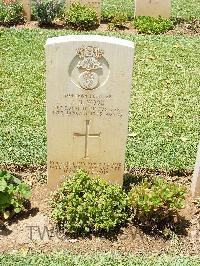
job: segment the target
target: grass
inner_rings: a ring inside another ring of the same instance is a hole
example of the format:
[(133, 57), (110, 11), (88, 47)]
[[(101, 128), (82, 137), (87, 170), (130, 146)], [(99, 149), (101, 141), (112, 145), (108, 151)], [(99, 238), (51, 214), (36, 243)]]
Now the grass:
[(154, 168), (170, 169), (175, 168), (181, 169), (193, 167), (197, 143), (200, 138), (199, 117), (200, 119), (199, 98), (200, 92), (198, 75), (200, 59), (196, 57), (194, 50), (196, 50), (200, 43), (199, 38), (189, 38), (165, 36), (140, 37), (136, 40), (137, 46), (134, 72), (131, 111), (131, 116), (129, 126), (129, 131), (137, 134), (133, 140), (129, 139), (126, 156), (128, 165), (139, 167), (144, 166)]
[[(161, 36), (123, 35), (111, 33), (113, 35), (131, 40), (137, 44), (133, 76), (133, 84), (129, 124), (129, 131), (135, 136), (129, 138), (127, 146), (126, 163), (129, 167), (171, 169), (192, 169), (195, 161), (197, 143), (200, 138), (200, 108), (199, 97), (200, 93), (199, 76), (200, 50), (199, 52), (200, 39), (196, 37)], [(1, 127), (0, 134), (0, 163), (31, 164), (38, 165), (46, 163), (45, 103), (45, 69), (44, 46), (45, 42), (48, 37), (75, 33), (67, 31), (35, 29), (37, 30), (19, 29), (2, 29), (0, 33), (1, 60), (0, 77), (1, 75), (0, 112)]]
[[(200, 20), (200, 0), (172, 0), (172, 16), (174, 17), (191, 18), (189, 17), (199, 18)], [(103, 18), (107, 18), (108, 17), (112, 14), (114, 14), (120, 11), (125, 12), (128, 16), (129, 18), (133, 18), (134, 14), (134, 5), (135, 1), (133, 0), (103, 0), (102, 12)]]
[(178, 257), (162, 256), (158, 256), (160, 257), (154, 256), (150, 257), (140, 256), (132, 256), (130, 255), (124, 256), (117, 254), (108, 253), (91, 255), (76, 255), (60, 253), (55, 254), (51, 255), (37, 254), (39, 255), (25, 255), (21, 254), (15, 255), (0, 255), (0, 265), (7, 265), (5, 266), (14, 265), (18, 265), (22, 266), (29, 265), (35, 265), (46, 266), (59, 265), (59, 266), (63, 265), (74, 266), (78, 265), (85, 266), (101, 266), (99, 265), (106, 266), (106, 265), (113, 266), (123, 265), (126, 266), (159, 266), (198, 266), (200, 263), (200, 257), (184, 257), (176, 256)]

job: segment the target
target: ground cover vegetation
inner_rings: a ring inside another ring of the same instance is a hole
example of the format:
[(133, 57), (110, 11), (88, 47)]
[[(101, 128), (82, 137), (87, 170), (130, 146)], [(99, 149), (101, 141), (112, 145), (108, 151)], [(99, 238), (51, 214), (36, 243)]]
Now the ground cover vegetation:
[(200, 259), (197, 257), (187, 257), (177, 256), (173, 257), (169, 256), (149, 257), (145, 257), (144, 255), (136, 256), (130, 255), (124, 256), (119, 254), (103, 253), (104, 254), (99, 253), (91, 255), (86, 255), (76, 254), (76, 255), (68, 253), (55, 253), (53, 254), (29, 254), (28, 256), (24, 256), (20, 254), (16, 255), (0, 255), (0, 265), (23, 265), (21, 266), (28, 265), (38, 265), (38, 262), (42, 266), (63, 265), (67, 265), (71, 266), (80, 265), (85, 266), (108, 265), (119, 266), (117, 265), (132, 266), (167, 266), (198, 266), (200, 263)]

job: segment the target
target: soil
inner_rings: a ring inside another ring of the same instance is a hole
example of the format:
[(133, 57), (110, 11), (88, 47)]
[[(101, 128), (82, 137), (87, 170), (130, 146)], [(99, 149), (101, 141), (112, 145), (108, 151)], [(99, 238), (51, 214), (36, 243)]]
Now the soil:
[(190, 195), (191, 172), (178, 171), (168, 173), (157, 170), (135, 169), (131, 169), (125, 176), (125, 186), (128, 187), (129, 183), (147, 177), (158, 175), (162, 176), (174, 182), (184, 184), (188, 190), (188, 195), (185, 203), (185, 207), (179, 213), (180, 217), (177, 228), (177, 232), (170, 235), (170, 238), (166, 238), (158, 232), (148, 230), (146, 231), (140, 227), (130, 223), (106, 235), (90, 235), (86, 237), (81, 237), (73, 238), (63, 234), (57, 230), (50, 216), (50, 208), (48, 203), (50, 192), (46, 183), (46, 166), (36, 167), (32, 167), (9, 165), (0, 165), (0, 169), (5, 169), (17, 175), (31, 185), (32, 189), (32, 195), (30, 199), (30, 203), (26, 210), (15, 216), (3, 226), (0, 227), (0, 252), (19, 251), (25, 254), (30, 251), (48, 252), (62, 250), (68, 250), (74, 253), (89, 253), (95, 251), (116, 251), (125, 254), (131, 252), (135, 254), (158, 255), (165, 253), (170, 254), (176, 254), (195, 255), (199, 254), (200, 248), (200, 209), (197, 204), (193, 201)]
[[(187, 20), (181, 19), (176, 19), (174, 22), (174, 27), (173, 29), (166, 32), (165, 35), (187, 35), (192, 36), (199, 35), (200, 33), (200, 20), (196, 19)], [(139, 34), (136, 29), (135, 30), (131, 22), (126, 22), (123, 27), (117, 28), (111, 31), (113, 32), (117, 32), (131, 34)], [(28, 23), (21, 25), (17, 25), (16, 28), (27, 28), (32, 29), (39, 28), (38, 24), (36, 21), (26, 22)], [(108, 23), (101, 23), (99, 27), (95, 30), (98, 32), (112, 32), (110, 31)], [(51, 26), (45, 28), (52, 29), (66, 29), (66, 27), (62, 23), (58, 21)]]

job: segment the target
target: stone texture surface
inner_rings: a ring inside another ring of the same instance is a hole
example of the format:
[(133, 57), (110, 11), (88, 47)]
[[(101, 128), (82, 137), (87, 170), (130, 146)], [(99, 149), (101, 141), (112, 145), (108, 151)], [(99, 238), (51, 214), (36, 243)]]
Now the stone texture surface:
[(191, 189), (193, 197), (199, 197), (200, 195), (200, 144), (199, 142), (197, 155), (196, 162), (194, 172), (193, 174), (192, 181)]
[(171, 0), (136, 0), (135, 3), (135, 16), (149, 16), (156, 17), (160, 16), (166, 18), (170, 18), (171, 12)]
[(59, 182), (78, 169), (85, 169), (92, 175), (98, 175), (105, 178), (113, 183), (117, 183), (122, 184), (123, 180), (125, 153), (125, 149), (128, 130), (128, 116), (134, 53), (134, 45), (132, 42), (113, 37), (81, 35), (77, 36), (71, 36), (57, 37), (48, 39), (46, 45), (46, 55), (47, 71), (46, 75), (47, 95), (47, 110), (48, 174), (48, 184), (53, 189)]
[(30, 22), (31, 20), (31, 1), (29, 0), (21, 0), (21, 1), (23, 5), (23, 9), (24, 15), (27, 21)]
[(101, 7), (102, 1), (100, 0), (92, 0), (94, 1), (90, 0), (66, 0), (66, 3), (68, 7), (73, 3), (78, 3), (78, 2), (84, 5), (86, 5), (92, 8), (96, 11), (99, 18), (101, 17)]

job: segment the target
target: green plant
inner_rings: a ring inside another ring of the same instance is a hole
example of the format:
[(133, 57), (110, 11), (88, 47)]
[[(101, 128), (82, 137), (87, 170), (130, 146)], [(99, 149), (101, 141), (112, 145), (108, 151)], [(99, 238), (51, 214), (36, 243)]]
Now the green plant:
[(147, 16), (138, 16), (140, 17), (136, 17), (133, 22), (134, 26), (138, 31), (139, 33), (150, 34), (160, 34), (165, 32), (170, 29), (172, 29), (173, 25), (172, 21), (168, 19), (165, 19), (160, 17), (156, 18)]
[(109, 231), (109, 230), (126, 221), (128, 217), (128, 201), (127, 196), (120, 186), (116, 185), (112, 185), (100, 178), (93, 178), (83, 171), (79, 171), (61, 185), (61, 186), (53, 195), (51, 202), (53, 218), (64, 231), (71, 234), (82, 234), (91, 232), (95, 232), (103, 230)]
[(150, 225), (159, 223), (165, 220), (169, 220), (177, 214), (179, 208), (180, 210), (183, 206), (185, 197), (186, 189), (171, 182), (169, 182), (160, 177), (156, 177), (150, 181), (146, 179), (140, 184), (133, 187), (130, 192), (129, 195), (130, 202), (135, 213), (135, 217), (138, 221), (144, 225)]
[(108, 25), (109, 29), (112, 30), (118, 28), (123, 28), (125, 23), (128, 19), (127, 15), (125, 13), (119, 12), (115, 14), (113, 18), (111, 18), (111, 22)]
[(0, 25), (9, 26), (15, 25), (20, 23), (24, 21), (23, 12), (23, 8), (21, 3), (16, 2), (4, 3), (1, 0), (0, 2)]
[(85, 5), (83, 5), (79, 3), (74, 3), (70, 5), (69, 9), (66, 10), (65, 15), (64, 14), (66, 24), (71, 28), (81, 30), (90, 30), (96, 28), (99, 24), (99, 22), (98, 17), (96, 11), (89, 7)]
[[(55, 266), (59, 265), (76, 266), (153, 266), (157, 265), (170, 266), (199, 266), (200, 264), (199, 249), (196, 249), (196, 252), (193, 251), (194, 255), (188, 256), (188, 249), (184, 248), (185, 252), (175, 253), (174, 256), (172, 252), (165, 254), (151, 255), (148, 253), (140, 253), (135, 255), (133, 252), (127, 252), (127, 254), (117, 251), (107, 252), (103, 251), (95, 252), (87, 252), (85, 255), (82, 251), (77, 252), (69, 251), (68, 249), (64, 249), (60, 251), (55, 251), (54, 245), (51, 245), (52, 251), (47, 253), (43, 251), (37, 252), (32, 252), (24, 253), (20, 250), (16, 252), (1, 252), (0, 257), (1, 265), (4, 266), (20, 265), (21, 266), (38, 266), (36, 265), (45, 266)], [(146, 243), (144, 241), (143, 247)], [(77, 250), (76, 248), (73, 249)]]
[(116, 17), (116, 15), (120, 12), (126, 15), (127, 19), (128, 20), (132, 20), (134, 16), (134, 11), (133, 13), (134, 7), (134, 1), (132, 0), (106, 0), (102, 1), (102, 6), (101, 19), (106, 22), (110, 22), (112, 18)]
[(2, 221), (8, 219), (12, 214), (19, 213), (23, 208), (26, 199), (28, 199), (30, 195), (30, 188), (27, 184), (23, 182), (18, 178), (13, 175), (10, 174), (5, 171), (0, 171), (0, 220)]
[(59, 16), (61, 11), (63, 7), (63, 1), (57, 0), (35, 0), (34, 7), (34, 18), (35, 16), (40, 26), (44, 26), (51, 25), (54, 19), (58, 17), (56, 16)]

